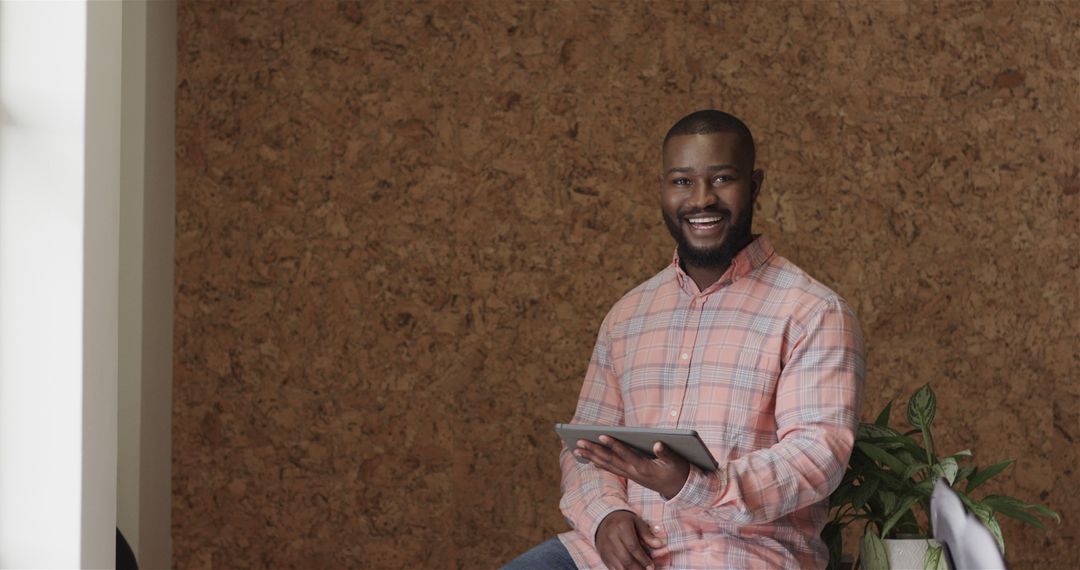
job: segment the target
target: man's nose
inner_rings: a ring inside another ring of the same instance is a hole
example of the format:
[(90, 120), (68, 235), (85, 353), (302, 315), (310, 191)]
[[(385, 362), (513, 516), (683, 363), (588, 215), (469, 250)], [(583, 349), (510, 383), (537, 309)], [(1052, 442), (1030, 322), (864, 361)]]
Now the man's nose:
[(689, 205), (696, 209), (704, 209), (717, 203), (717, 198), (707, 180), (699, 180), (694, 184)]

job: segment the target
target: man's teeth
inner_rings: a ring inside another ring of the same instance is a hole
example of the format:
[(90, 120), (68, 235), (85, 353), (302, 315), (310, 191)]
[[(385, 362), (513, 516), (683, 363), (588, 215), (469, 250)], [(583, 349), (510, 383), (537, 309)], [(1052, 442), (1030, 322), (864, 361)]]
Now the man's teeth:
[(707, 218), (702, 218), (690, 219), (689, 222), (695, 224), (707, 224), (719, 222), (724, 218), (720, 217), (709, 217)]

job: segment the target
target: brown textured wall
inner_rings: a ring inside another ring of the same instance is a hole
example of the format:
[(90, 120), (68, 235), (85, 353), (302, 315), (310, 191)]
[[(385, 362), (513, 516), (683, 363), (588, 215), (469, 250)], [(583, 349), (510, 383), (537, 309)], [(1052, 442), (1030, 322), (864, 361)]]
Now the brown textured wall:
[(558, 511), (557, 441), (550, 426), (570, 417), (598, 324), (611, 302), (667, 263), (672, 249), (652, 194), (659, 139), (672, 120), (702, 106), (732, 110), (753, 127), (768, 176), (755, 221), (779, 251), (846, 296), (859, 313), (870, 344), (867, 414), (930, 380), (939, 394), (939, 439), (946, 448), (972, 447), (981, 463), (1020, 457), (996, 489), (1044, 501), (1063, 512), (1066, 523), (1045, 533), (1005, 522), (1010, 559), (1017, 568), (1080, 566), (1077, 440), (1080, 436), (1080, 290), (1080, 2), (904, 3), (763, 2), (734, 4), (567, 2), (183, 2), (180, 9), (178, 108), (177, 273), (174, 438), (174, 549), (179, 568), (305, 567), (490, 568), (565, 526)]

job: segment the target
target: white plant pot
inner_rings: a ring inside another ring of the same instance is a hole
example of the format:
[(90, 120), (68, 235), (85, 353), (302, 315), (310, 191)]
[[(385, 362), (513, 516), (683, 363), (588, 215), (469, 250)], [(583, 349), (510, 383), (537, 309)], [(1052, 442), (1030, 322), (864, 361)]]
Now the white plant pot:
[(940, 542), (930, 539), (885, 539), (884, 542), (891, 570), (924, 570), (926, 552), (932, 546), (940, 546)]

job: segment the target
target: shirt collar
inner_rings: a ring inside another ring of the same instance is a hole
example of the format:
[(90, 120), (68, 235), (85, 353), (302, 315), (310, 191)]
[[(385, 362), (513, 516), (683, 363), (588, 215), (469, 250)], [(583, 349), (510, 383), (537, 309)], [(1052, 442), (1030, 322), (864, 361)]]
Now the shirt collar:
[[(774, 248), (765, 236), (757, 235), (752, 241), (736, 254), (728, 268), (718, 281), (704, 290), (701, 294), (708, 294), (720, 288), (731, 284), (765, 264), (774, 254)], [(675, 270), (676, 278), (680, 286), (685, 289), (690, 288), (696, 290), (696, 285), (683, 270), (680, 265), (680, 261), (677, 248), (672, 263)]]

